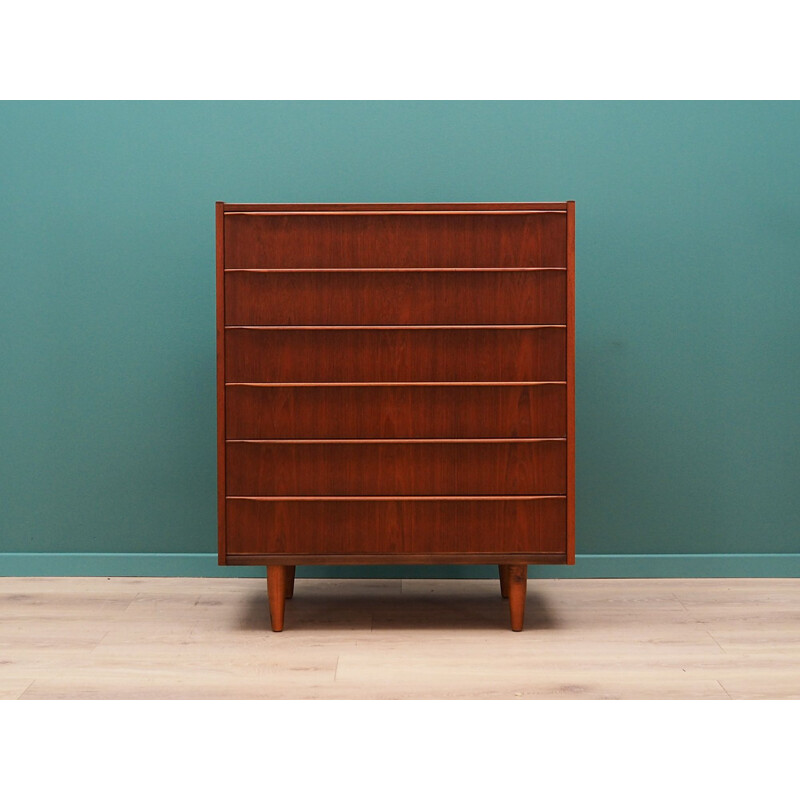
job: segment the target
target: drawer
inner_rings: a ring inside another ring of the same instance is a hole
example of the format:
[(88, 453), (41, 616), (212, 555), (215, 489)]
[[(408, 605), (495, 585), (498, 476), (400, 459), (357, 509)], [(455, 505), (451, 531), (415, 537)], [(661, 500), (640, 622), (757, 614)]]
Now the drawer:
[(225, 273), (225, 319), (227, 325), (336, 325), (515, 324), (566, 324), (566, 270), (556, 269), (536, 270), (415, 270), (229, 271)]
[(333, 496), (547, 494), (566, 494), (566, 441), (561, 439), (514, 441), (325, 441), (321, 442), (275, 441), (229, 441), (226, 445), (226, 493), (230, 496)]
[(227, 553), (234, 555), (259, 554), (295, 554), (345, 555), (352, 554), (403, 555), (486, 553), (521, 554), (563, 554), (566, 550), (566, 501), (564, 497), (539, 498), (457, 498), (442, 500), (409, 499), (353, 500), (309, 500), (227, 499), (226, 504)]
[(284, 329), (280, 328), (230, 328), (225, 331), (225, 378), (227, 382), (275, 383), (449, 381), (503, 382), (508, 381), (563, 381), (566, 377), (566, 329), (562, 327), (381, 328)]
[(373, 269), (397, 267), (474, 268), (512, 267), (566, 267), (566, 215), (565, 211), (497, 213), (475, 211), (452, 213), (288, 213), (284, 212), (250, 213), (226, 212), (224, 219), (224, 262), (227, 269), (318, 269), (322, 268)]
[(278, 386), (236, 384), (227, 386), (225, 392), (226, 436), (230, 439), (444, 438), (521, 438), (566, 436), (566, 385), (561, 382), (523, 385), (352, 385)]

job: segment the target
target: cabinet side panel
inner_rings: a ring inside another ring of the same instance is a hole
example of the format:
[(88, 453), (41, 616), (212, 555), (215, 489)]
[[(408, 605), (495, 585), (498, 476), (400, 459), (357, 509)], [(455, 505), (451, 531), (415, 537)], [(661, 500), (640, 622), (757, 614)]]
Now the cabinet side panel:
[(566, 249), (567, 271), (567, 331), (566, 360), (567, 388), (567, 564), (575, 564), (575, 204), (573, 200), (567, 203), (567, 234)]
[(222, 565), (226, 564), (226, 519), (225, 444), (226, 437), (225, 428), (225, 350), (224, 283), (224, 204), (219, 201), (216, 205), (216, 356), (217, 378), (217, 443), (218, 509), (218, 563)]

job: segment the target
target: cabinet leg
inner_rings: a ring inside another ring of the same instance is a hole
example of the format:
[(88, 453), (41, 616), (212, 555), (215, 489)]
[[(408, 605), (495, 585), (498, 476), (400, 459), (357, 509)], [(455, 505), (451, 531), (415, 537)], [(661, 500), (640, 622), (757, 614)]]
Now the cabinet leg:
[(295, 565), (291, 565), (286, 567), (286, 599), (290, 599), (293, 597), (295, 573), (296, 569)]
[(278, 632), (283, 630), (284, 622), (284, 612), (287, 587), (287, 567), (282, 565), (268, 565), (267, 572), (268, 595), (272, 630)]
[(527, 564), (515, 564), (508, 567), (508, 586), (510, 617), (512, 631), (521, 631), (523, 628), (527, 583)]
[(503, 564), (499, 564), (499, 571), (501, 595), (503, 599), (508, 599), (509, 595), (508, 584), (509, 586), (509, 565)]

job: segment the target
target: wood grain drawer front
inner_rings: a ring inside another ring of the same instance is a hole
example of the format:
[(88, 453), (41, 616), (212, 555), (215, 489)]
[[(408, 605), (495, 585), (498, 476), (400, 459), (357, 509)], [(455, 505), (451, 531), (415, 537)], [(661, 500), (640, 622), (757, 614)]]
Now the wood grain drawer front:
[(566, 269), (537, 270), (482, 270), (300, 271), (230, 271), (225, 274), (226, 321), (227, 325), (360, 325), (491, 324), (566, 324)]
[(566, 436), (566, 384), (560, 383), (523, 385), (358, 385), (272, 386), (239, 384), (226, 386), (226, 432), (230, 439), (447, 438), (521, 438)]
[(331, 440), (323, 442), (271, 442), (231, 441), (226, 446), (226, 479), (228, 496), (327, 496), (561, 494), (566, 493), (566, 444), (564, 440), (480, 441), (380, 441), (356, 442)]
[(509, 267), (566, 267), (566, 212), (554, 212), (498, 213), (487, 212), (390, 214), (226, 213), (224, 227), (224, 256), (226, 269), (283, 269), (427, 267), (476, 268)]
[(226, 504), (228, 554), (386, 554), (501, 553), (564, 554), (566, 545), (566, 501), (564, 497), (421, 500), (403, 498), (383, 500), (299, 500), (229, 499)]
[(493, 382), (516, 381), (564, 381), (566, 376), (566, 331), (564, 327), (474, 328), (350, 328), (308, 329), (230, 328), (225, 331), (225, 357), (226, 381), (268, 383), (463, 381)]

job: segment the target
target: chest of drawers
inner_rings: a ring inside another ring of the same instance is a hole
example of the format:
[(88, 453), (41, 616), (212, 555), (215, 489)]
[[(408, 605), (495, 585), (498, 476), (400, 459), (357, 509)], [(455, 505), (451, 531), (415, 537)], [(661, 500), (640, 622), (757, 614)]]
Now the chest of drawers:
[(283, 629), (285, 599), (291, 596), (296, 564), (498, 564), (502, 597), (508, 597), (512, 630), (522, 630), (528, 563), (574, 564), (574, 202), (567, 203), (296, 205), (217, 204), (218, 538), (220, 565), (265, 565), (273, 630)]

